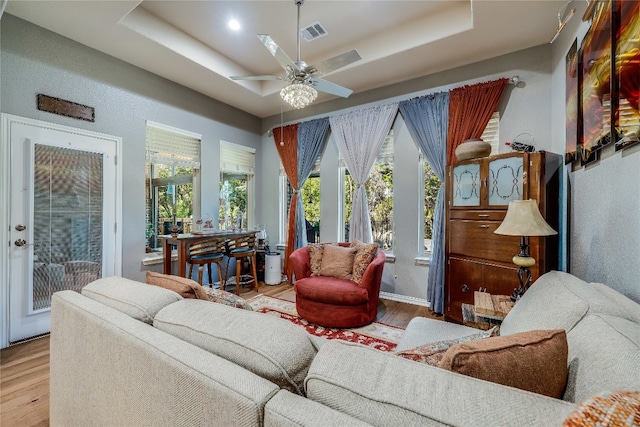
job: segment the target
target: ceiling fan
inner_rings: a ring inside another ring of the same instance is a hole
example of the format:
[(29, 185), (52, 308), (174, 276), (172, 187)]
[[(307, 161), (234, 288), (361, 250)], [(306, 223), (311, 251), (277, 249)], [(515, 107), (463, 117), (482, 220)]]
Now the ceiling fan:
[[(324, 75), (362, 59), (356, 49), (336, 56), (313, 65), (310, 65), (300, 59), (300, 8), (305, 0), (293, 0), (297, 7), (297, 56), (295, 62), (288, 56), (268, 34), (257, 34), (258, 38), (285, 70), (284, 75), (267, 75), (229, 76), (233, 80), (282, 80), (290, 83), (281, 92), (282, 98), (297, 108), (302, 108), (310, 104), (317, 96), (316, 90), (346, 98), (350, 96), (353, 91), (349, 89), (320, 78)], [(297, 102), (290, 102), (297, 97)]]

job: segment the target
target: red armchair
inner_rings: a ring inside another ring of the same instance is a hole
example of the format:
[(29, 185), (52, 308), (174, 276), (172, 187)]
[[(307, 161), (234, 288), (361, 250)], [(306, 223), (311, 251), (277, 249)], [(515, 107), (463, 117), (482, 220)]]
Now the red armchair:
[[(374, 258), (367, 268), (360, 283), (349, 280), (323, 276), (311, 276), (309, 251), (307, 246), (294, 251), (289, 258), (295, 277), (294, 289), (296, 294), (296, 308), (299, 315), (303, 318), (312, 323), (327, 327), (346, 328), (361, 326), (372, 322), (376, 319), (383, 270), (386, 257), (382, 250), (378, 250)], [(340, 243), (340, 246), (349, 246), (349, 243)]]

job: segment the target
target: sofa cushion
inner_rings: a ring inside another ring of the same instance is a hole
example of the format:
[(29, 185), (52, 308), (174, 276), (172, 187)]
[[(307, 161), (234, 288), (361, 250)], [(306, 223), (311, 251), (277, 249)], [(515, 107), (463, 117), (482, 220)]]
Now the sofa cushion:
[(594, 289), (592, 285), (570, 274), (556, 271), (551, 271), (538, 278), (511, 310), (501, 324), (501, 335), (505, 335), (538, 329), (563, 329), (568, 332), (588, 313), (598, 313), (616, 315), (620, 313), (619, 307)]
[(357, 250), (353, 248), (338, 246), (326, 245), (323, 250), (321, 266), (319, 274), (321, 276), (333, 277), (348, 280), (352, 280), (353, 266), (354, 260)]
[(396, 354), (407, 359), (428, 364), (432, 366), (438, 366), (444, 355), (449, 348), (457, 344), (490, 337), (495, 335), (498, 330), (498, 327), (494, 327), (489, 330), (476, 332), (477, 333), (454, 339), (434, 342), (421, 345), (414, 348), (397, 351)]
[(566, 390), (563, 399), (572, 402), (580, 402), (603, 391), (620, 390), (640, 390), (640, 327), (635, 323), (619, 317), (600, 314), (596, 315), (588, 315), (571, 331), (567, 335), (569, 347), (569, 373)]
[(440, 363), (439, 367), (473, 377), (557, 398), (562, 397), (567, 379), (567, 340), (565, 330), (537, 330), (505, 336), (489, 338), (458, 344), (448, 349)]
[(152, 285), (162, 287), (173, 291), (179, 294), (184, 298), (208, 299), (208, 296), (202, 286), (197, 282), (190, 279), (177, 276), (148, 271), (146, 273), (146, 283)]
[(589, 398), (585, 401), (581, 403), (575, 411), (571, 413), (563, 423), (564, 427), (632, 427), (640, 425), (640, 392), (636, 392), (618, 391), (619, 392), (606, 392)]
[(620, 311), (619, 313), (619, 317), (623, 317), (635, 323), (640, 324), (640, 304), (639, 304), (608, 286), (601, 283), (591, 283), (592, 287), (609, 300), (616, 304)]
[(575, 405), (545, 396), (503, 386), (401, 358), (389, 353), (358, 345), (332, 339), (321, 347), (310, 368), (305, 382), (307, 397), (376, 426), (489, 426), (493, 427), (534, 426), (558, 426), (574, 410)]
[(91, 299), (102, 303), (128, 315), (135, 319), (151, 324), (155, 316), (160, 310), (166, 306), (183, 299), (179, 294), (169, 290), (120, 277), (114, 276), (100, 279), (88, 284), (81, 290), (81, 294)]
[(378, 246), (376, 243), (366, 244), (355, 239), (349, 246), (357, 250), (354, 258), (352, 278), (356, 283), (360, 283), (368, 266), (374, 258), (378, 250)]
[(356, 305), (368, 302), (368, 292), (353, 281), (323, 276), (317, 276), (297, 280), (294, 286), (296, 295), (303, 299), (337, 305)]
[(439, 341), (451, 340), (478, 333), (478, 329), (453, 323), (435, 319), (420, 317), (415, 317), (410, 321), (405, 330), (401, 339), (396, 347), (396, 351), (400, 351), (417, 347), (421, 345)]
[(303, 394), (303, 382), (311, 362), (317, 352), (316, 344), (303, 330), (284, 320), (256, 312), (238, 309), (220, 304), (212, 304), (206, 301), (189, 299), (184, 300), (166, 307), (157, 314), (154, 321), (155, 327), (235, 363), (283, 388), (298, 394)]

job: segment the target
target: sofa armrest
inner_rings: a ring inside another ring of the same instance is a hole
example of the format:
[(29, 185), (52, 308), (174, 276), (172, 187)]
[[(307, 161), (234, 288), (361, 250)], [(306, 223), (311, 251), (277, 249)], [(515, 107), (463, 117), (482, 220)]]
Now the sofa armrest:
[(335, 341), (330, 341), (322, 347), (311, 365), (305, 384), (307, 397), (374, 425), (426, 425), (439, 424), (457, 426), (542, 426), (559, 425), (574, 410), (574, 404), (533, 393), (472, 378), (362, 346)]
[(292, 252), (289, 257), (289, 262), (293, 270), (296, 280), (311, 276), (310, 257), (309, 251), (307, 247), (302, 247)]

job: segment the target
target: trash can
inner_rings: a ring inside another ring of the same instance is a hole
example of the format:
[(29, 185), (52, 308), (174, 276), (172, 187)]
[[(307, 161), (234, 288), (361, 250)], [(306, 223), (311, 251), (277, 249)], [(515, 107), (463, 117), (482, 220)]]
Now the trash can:
[(282, 276), (281, 269), (281, 257), (279, 252), (270, 252), (265, 254), (265, 284), (270, 285), (277, 285), (281, 283)]

